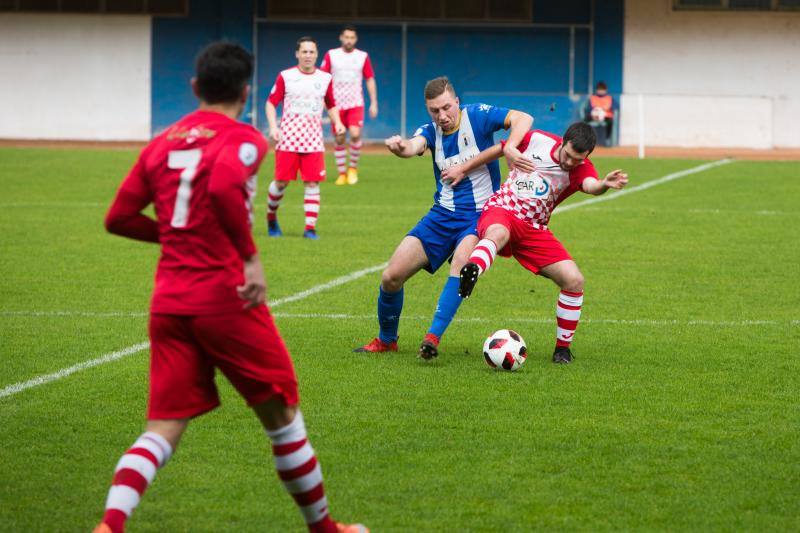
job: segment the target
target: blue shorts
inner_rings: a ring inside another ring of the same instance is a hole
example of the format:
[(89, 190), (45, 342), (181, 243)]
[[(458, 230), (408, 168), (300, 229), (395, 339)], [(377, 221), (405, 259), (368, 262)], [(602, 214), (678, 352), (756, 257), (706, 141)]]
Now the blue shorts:
[(446, 260), (450, 259), (459, 243), (466, 237), (470, 235), (477, 235), (477, 223), (480, 213), (476, 212), (474, 218), (464, 220), (463, 215), (458, 217), (446, 210), (434, 206), (417, 224), (407, 235), (418, 238), (421, 242), (428, 259), (429, 264), (423, 268), (433, 274)]

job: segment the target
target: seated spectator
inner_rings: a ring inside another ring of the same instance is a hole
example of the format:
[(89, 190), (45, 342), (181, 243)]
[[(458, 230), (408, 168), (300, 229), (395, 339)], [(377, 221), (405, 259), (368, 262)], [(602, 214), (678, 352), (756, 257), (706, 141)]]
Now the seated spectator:
[(595, 92), (589, 97), (584, 110), (584, 121), (593, 126), (597, 135), (597, 145), (610, 146), (612, 142), (614, 117), (614, 102), (612, 97), (608, 92), (607, 84), (603, 81), (599, 81), (596, 86)]

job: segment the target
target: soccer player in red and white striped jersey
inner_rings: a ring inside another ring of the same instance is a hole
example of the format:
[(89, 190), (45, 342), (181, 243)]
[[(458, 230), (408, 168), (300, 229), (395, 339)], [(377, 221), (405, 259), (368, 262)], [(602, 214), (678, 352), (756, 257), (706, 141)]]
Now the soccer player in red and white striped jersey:
[[(516, 157), (524, 157), (536, 167), (529, 173), (518, 168), (512, 168), (506, 181), (486, 203), (478, 223), (479, 241), (461, 272), (459, 292), (463, 298), (469, 297), (479, 276), (490, 268), (497, 254), (508, 257), (513, 256), (524, 267), (533, 273), (552, 279), (561, 288), (556, 305), (556, 344), (552, 360), (557, 363), (569, 363), (573, 360), (570, 346), (577, 328), (583, 302), (584, 278), (577, 265), (563, 246), (547, 227), (551, 215), (556, 206), (578, 190), (593, 195), (603, 194), (609, 189), (622, 189), (628, 182), (628, 175), (617, 169), (601, 180), (588, 157), (596, 145), (596, 134), (588, 124), (580, 122), (570, 125), (563, 138), (540, 130), (528, 132), (518, 147), (504, 147)], [(445, 171), (442, 176), (457, 179), (487, 158), (500, 158), (503, 145), (496, 145), (481, 152), (475, 160)]]
[[(266, 305), (263, 267), (251, 236), (252, 202), (257, 171), (268, 147), (260, 132), (237, 120), (248, 97), (253, 65), (252, 55), (238, 45), (221, 42), (207, 46), (198, 57), (193, 89), (200, 101), (199, 109), (183, 118), (149, 143), (122, 184), (104, 222), (111, 233), (161, 245), (149, 326), (151, 345), (150, 385), (146, 430), (117, 462), (102, 521), (95, 533), (120, 533), (156, 474), (170, 459), (191, 419), (216, 408), (220, 402), (214, 379), (215, 369), (219, 369), (253, 408), (271, 441), (276, 469), (288, 493), (293, 497), (310, 532), (365, 532), (366, 528), (335, 523), (329, 515), (320, 467), (307, 437), (303, 418), (298, 408), (297, 381), (291, 359)], [(141, 212), (151, 203), (155, 206), (156, 220)]]

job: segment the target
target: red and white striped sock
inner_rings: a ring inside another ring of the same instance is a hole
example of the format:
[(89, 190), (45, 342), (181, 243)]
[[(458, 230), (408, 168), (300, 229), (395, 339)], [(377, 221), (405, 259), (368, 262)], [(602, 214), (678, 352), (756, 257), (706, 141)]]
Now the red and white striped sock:
[(321, 469), (307, 436), (302, 414), (298, 411), (293, 421), (285, 427), (267, 433), (271, 441), (277, 473), (287, 491), (294, 499), (310, 531), (315, 532), (336, 531), (336, 526), (329, 516), (327, 500), (324, 491)]
[(572, 341), (579, 322), (583, 300), (583, 292), (573, 292), (562, 290), (559, 295), (556, 309), (557, 325), (556, 347), (569, 347)]
[(318, 184), (305, 186), (304, 200), (305, 220), (305, 230), (315, 230), (320, 208), (320, 188)]
[(479, 275), (489, 269), (495, 259), (497, 252), (496, 244), (491, 239), (481, 239), (473, 251), (468, 261), (474, 263), (479, 267)]
[(349, 147), (349, 155), (350, 159), (349, 166), (356, 169), (358, 168), (358, 163), (360, 158), (360, 154), (362, 146), (362, 140), (357, 142), (350, 142)]
[(124, 531), (125, 523), (135, 509), (147, 487), (151, 484), (158, 469), (164, 466), (172, 454), (172, 447), (165, 438), (155, 432), (144, 432), (121, 458), (116, 467), (111, 487), (108, 494), (103, 522), (109, 526), (114, 533), (120, 533)]
[(339, 174), (345, 174), (347, 169), (347, 154), (345, 145), (335, 145), (334, 150), (335, 159), (337, 168)]
[(284, 190), (279, 189), (275, 181), (272, 181), (269, 186), (268, 191), (268, 210), (267, 217), (268, 221), (273, 221), (277, 219), (276, 214), (284, 195)]

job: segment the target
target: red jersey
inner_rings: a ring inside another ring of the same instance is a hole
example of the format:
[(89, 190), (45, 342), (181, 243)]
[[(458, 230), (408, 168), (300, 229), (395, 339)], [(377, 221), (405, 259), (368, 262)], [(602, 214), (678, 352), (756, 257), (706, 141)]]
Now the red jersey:
[[(161, 243), (161, 255), (157, 269), (151, 307), (153, 313), (184, 315), (216, 314), (242, 310), (244, 303), (237, 295), (236, 288), (244, 283), (243, 261), (256, 253), (251, 233), (253, 197), (255, 193), (256, 173), (267, 150), (266, 140), (256, 129), (217, 112), (200, 110), (187, 115), (149, 143), (122, 184), (106, 218), (106, 226), (113, 232), (141, 240)], [(141, 211), (150, 203), (154, 204), (157, 222), (143, 215)]]
[(562, 142), (561, 137), (541, 130), (534, 130), (527, 133), (517, 149), (534, 162), (536, 169), (532, 172), (528, 173), (512, 169), (504, 183), (484, 205), (484, 211), (492, 207), (498, 207), (508, 210), (521, 220), (538, 229), (545, 229), (556, 206), (581, 188), (584, 181), (588, 178), (597, 178), (597, 170), (588, 158), (576, 167), (569, 171), (562, 169), (556, 153)]

